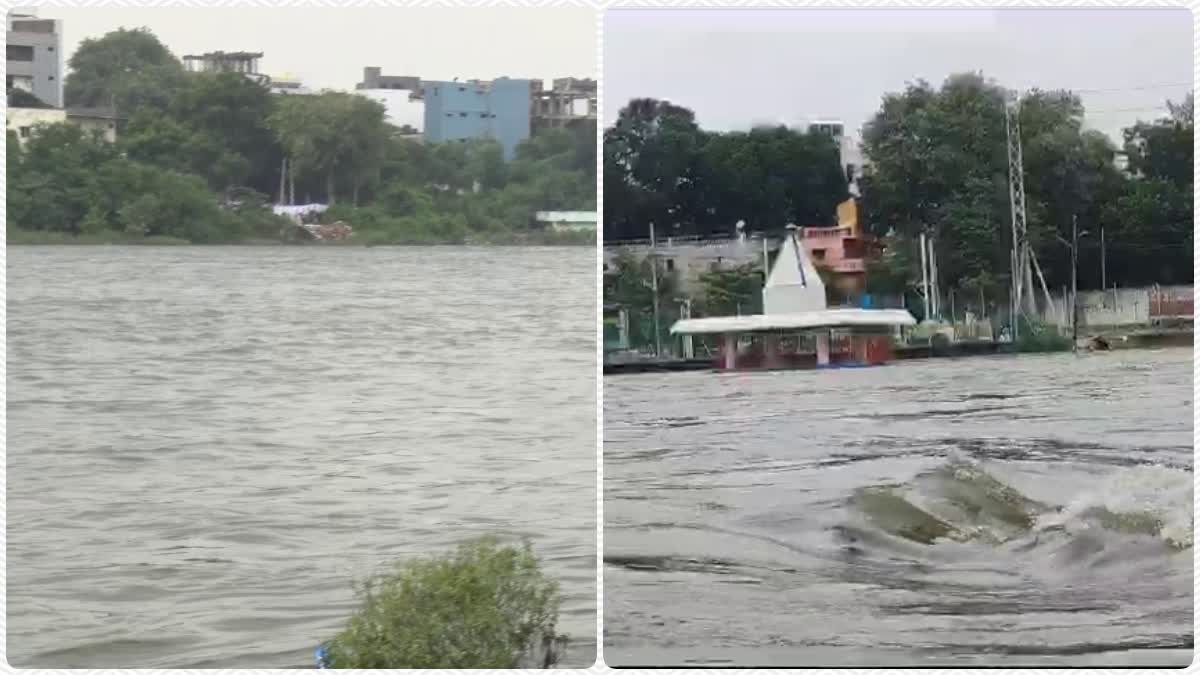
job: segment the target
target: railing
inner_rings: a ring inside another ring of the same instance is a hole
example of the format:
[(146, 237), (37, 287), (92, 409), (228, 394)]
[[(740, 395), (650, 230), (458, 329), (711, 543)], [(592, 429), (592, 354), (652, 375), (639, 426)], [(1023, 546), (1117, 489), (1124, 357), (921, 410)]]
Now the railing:
[(843, 273), (858, 273), (865, 272), (866, 268), (865, 260), (861, 259), (849, 258), (845, 258), (827, 264), (834, 272)]
[(1193, 316), (1194, 305), (1192, 291), (1191, 289), (1168, 289), (1160, 287), (1154, 287), (1149, 290), (1149, 313), (1152, 318), (1189, 318)]
[[(656, 248), (667, 248), (678, 245), (720, 246), (738, 242), (741, 238), (734, 236), (715, 236), (687, 235), (685, 236), (657, 237), (654, 242)], [(630, 239), (604, 242), (604, 248), (619, 248), (648, 247), (652, 244), (649, 238), (642, 239)], [(759, 233), (746, 234), (745, 241), (761, 242), (763, 236)]]

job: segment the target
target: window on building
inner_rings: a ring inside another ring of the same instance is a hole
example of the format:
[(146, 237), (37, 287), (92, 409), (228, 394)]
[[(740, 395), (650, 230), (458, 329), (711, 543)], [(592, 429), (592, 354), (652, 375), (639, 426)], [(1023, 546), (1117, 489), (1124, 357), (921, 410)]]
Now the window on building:
[(53, 81), (55, 80), (55, 76), (53, 75), (49, 75), (48, 78), (49, 81)]
[(468, 113), (466, 112), (460, 112), (459, 115), (462, 118), (466, 118), (468, 115)]
[(667, 271), (674, 271), (675, 267), (675, 263), (673, 259), (667, 257), (665, 260), (666, 266)]
[(51, 45), (46, 48), (48, 52), (53, 52), (55, 51), (55, 47)]
[(6, 56), (8, 61), (32, 62), (34, 59), (34, 50), (32, 46), (22, 45), (6, 45)]
[(825, 261), (826, 253), (825, 249), (813, 249), (812, 253), (814, 260), (819, 261)]
[(31, 127), (27, 126), (21, 126), (18, 130), (20, 138), (29, 138), (31, 131)]

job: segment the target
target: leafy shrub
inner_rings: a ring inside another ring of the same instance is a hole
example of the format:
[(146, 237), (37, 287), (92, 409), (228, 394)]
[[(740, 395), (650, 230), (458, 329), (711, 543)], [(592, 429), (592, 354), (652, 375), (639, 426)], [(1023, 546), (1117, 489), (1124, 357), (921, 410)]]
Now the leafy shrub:
[(1022, 320), (1020, 324), (1021, 329), (1016, 344), (1017, 351), (1027, 353), (1055, 352), (1060, 351), (1069, 351), (1072, 346), (1071, 339), (1060, 334), (1056, 328), (1041, 322)]
[(361, 585), (362, 606), (339, 635), (327, 646), (327, 659), (332, 668), (517, 668), (540, 655), (543, 668), (554, 665), (564, 638), (556, 634), (557, 613), (561, 602), (556, 582), (545, 577), (528, 543), (521, 547), (501, 546), (494, 538), (486, 538), (461, 545), (453, 554), (438, 558), (412, 560), (399, 564), (394, 571), (373, 577)]

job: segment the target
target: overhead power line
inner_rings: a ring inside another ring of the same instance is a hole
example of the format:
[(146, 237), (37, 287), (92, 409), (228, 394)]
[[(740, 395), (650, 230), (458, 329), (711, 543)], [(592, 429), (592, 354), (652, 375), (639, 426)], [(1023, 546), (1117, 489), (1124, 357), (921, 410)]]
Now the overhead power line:
[(1178, 82), (1176, 83), (1168, 83), (1121, 87), (1103, 88), (1066, 88), (1070, 91), (1077, 93), (1102, 93), (1132, 91), (1140, 91), (1172, 88), (1185, 86), (1190, 87), (1194, 86), (1192, 82)]

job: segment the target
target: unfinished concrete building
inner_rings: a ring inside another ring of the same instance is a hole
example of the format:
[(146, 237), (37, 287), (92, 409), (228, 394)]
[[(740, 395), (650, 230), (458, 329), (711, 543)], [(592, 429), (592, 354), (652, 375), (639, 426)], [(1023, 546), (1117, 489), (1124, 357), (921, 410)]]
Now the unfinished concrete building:
[(356, 90), (377, 90), (381, 89), (404, 90), (417, 93), (421, 87), (421, 78), (417, 76), (407, 76), (383, 75), (381, 67), (365, 67), (362, 82), (356, 84)]
[(588, 122), (595, 123), (597, 116), (597, 87), (595, 79), (567, 78), (558, 78), (553, 80), (550, 89), (546, 89), (542, 81), (534, 79), (531, 94), (531, 123), (535, 134), (544, 129), (565, 127)]
[(198, 55), (185, 55), (182, 59), (188, 72), (220, 73), (225, 72), (239, 73), (265, 86), (269, 85), (271, 78), (267, 75), (259, 72), (258, 63), (264, 54), (260, 52), (231, 52), (216, 51)]

